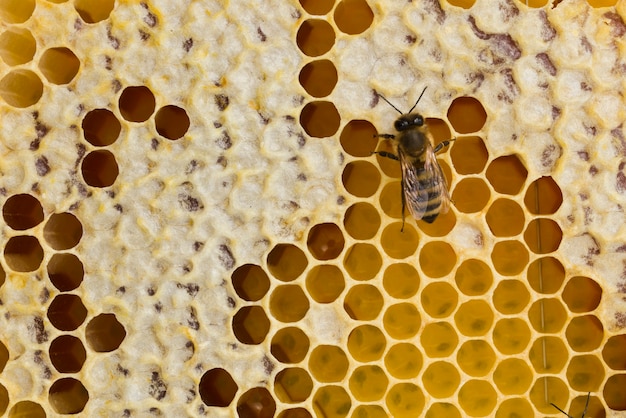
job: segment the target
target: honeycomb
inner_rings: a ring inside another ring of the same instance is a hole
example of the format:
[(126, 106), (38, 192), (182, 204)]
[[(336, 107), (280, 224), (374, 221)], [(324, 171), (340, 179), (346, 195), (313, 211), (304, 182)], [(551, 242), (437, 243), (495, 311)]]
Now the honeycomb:
[[(554, 404), (570, 415), (596, 417), (626, 417), (626, 173), (624, 120), (626, 4), (625, 0), (421, 0), (410, 2), (363, 0), (271, 0), (252, 5), (242, 0), (190, 2), (87, 0), (4, 0), (0, 4), (0, 202), (2, 208), (0, 282), (0, 416), (41, 418), (66, 415), (114, 417), (189, 416), (258, 418), (349, 417), (510, 417), (563, 416)], [(449, 186), (453, 207), (431, 224), (408, 219), (402, 233), (400, 164), (371, 152), (395, 152), (393, 144), (374, 135), (391, 132), (397, 113), (378, 97), (379, 92), (406, 111), (425, 86), (426, 93), (416, 108), (425, 118), (435, 143), (457, 138), (437, 156)]]

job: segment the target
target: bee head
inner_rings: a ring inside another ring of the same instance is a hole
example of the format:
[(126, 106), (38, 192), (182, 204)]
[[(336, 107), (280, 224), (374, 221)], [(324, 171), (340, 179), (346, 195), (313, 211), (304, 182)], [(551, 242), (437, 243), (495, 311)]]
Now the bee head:
[(397, 131), (400, 132), (416, 127), (420, 127), (424, 125), (424, 120), (421, 114), (416, 113), (407, 114), (403, 115), (395, 121), (394, 126)]

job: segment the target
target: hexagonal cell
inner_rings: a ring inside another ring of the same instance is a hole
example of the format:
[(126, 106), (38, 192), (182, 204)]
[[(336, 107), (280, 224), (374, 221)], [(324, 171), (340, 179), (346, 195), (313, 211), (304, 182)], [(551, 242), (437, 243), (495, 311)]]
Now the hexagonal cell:
[(426, 324), (420, 335), (420, 339), (421, 345), (429, 358), (440, 358), (449, 356), (457, 347), (459, 339), (455, 329), (448, 322), (435, 322), (433, 323)]
[(419, 312), (413, 303), (398, 303), (388, 307), (383, 317), (383, 324), (389, 336), (399, 340), (411, 338), (416, 335), (420, 328), (421, 324), (421, 318)]
[(401, 196), (402, 196), (401, 183), (400, 181), (393, 181), (384, 185), (379, 197), (379, 205), (383, 212), (388, 216), (395, 219), (401, 219), (402, 215)]
[[(318, 98), (328, 96), (333, 90), (337, 83), (338, 78), (336, 69), (332, 61), (324, 59), (308, 62), (301, 70), (299, 76), (299, 81), (302, 87), (313, 97)], [(341, 134), (342, 138), (346, 132), (346, 129), (351, 130), (348, 126), (354, 122), (361, 122), (370, 123), (363, 121), (351, 121)], [(373, 134), (367, 139), (375, 144), (375, 139), (373, 139)], [(356, 155), (345, 149), (350, 154), (356, 156), (366, 156), (364, 155)], [(343, 138), (340, 143), (344, 144)], [(372, 146), (371, 150), (375, 149)], [(368, 152), (367, 156), (371, 155)], [(365, 145), (358, 146), (360, 147)]]
[(386, 370), (394, 377), (398, 379), (411, 379), (416, 377), (419, 373), (423, 364), (423, 356), (417, 347), (410, 343), (398, 343), (391, 347), (385, 356), (384, 362)]
[(382, 259), (376, 247), (370, 244), (364, 243), (356, 243), (349, 248), (346, 252), (343, 261), (344, 267), (353, 279), (361, 281), (370, 280), (376, 276), (382, 265)]
[(527, 280), (532, 289), (541, 294), (549, 294), (557, 292), (560, 288), (565, 278), (565, 269), (559, 260), (553, 257), (541, 257), (532, 262), (528, 267), (527, 274)]
[(324, 54), (331, 49), (335, 42), (335, 34), (333, 28), (327, 21), (319, 19), (308, 19), (302, 23), (296, 36), (296, 42), (301, 51), (306, 55), (312, 57), (316, 57)]
[(472, 97), (459, 97), (452, 102), (447, 113), (447, 117), (456, 132), (462, 134), (472, 133), (481, 130), (486, 121), (487, 115), (481, 103), (476, 99)]
[(405, 263), (396, 263), (388, 266), (384, 272), (383, 281), (383, 285), (386, 292), (392, 297), (399, 299), (406, 299), (410, 298), (416, 294), (420, 285), (420, 278), (418, 272), (411, 264)]
[(306, 12), (312, 15), (324, 15), (330, 12), (335, 4), (334, 0), (300, 0), (300, 4)]
[(352, 418), (387, 418), (388, 416), (387, 412), (379, 405), (358, 405), (353, 411), (351, 415)]
[(300, 407), (296, 408), (294, 408), (286, 409), (280, 412), (277, 418), (312, 418), (312, 417), (311, 413), (304, 408)]
[(35, 227), (43, 221), (44, 215), (42, 206), (38, 199), (29, 194), (18, 194), (9, 197), (5, 202), (2, 209), (3, 217), (7, 225), (15, 230), (25, 230)]
[(322, 265), (314, 266), (307, 274), (306, 283), (306, 287), (309, 294), (317, 303), (331, 303), (339, 297), (345, 288), (345, 280), (342, 272), (336, 265)]
[(499, 362), (493, 374), (493, 379), (499, 391), (505, 395), (522, 395), (529, 389), (534, 377), (533, 372), (529, 367), (526, 361), (516, 358), (506, 358)]
[(381, 223), (381, 219), (378, 211), (372, 204), (365, 202), (358, 202), (349, 207), (346, 211), (344, 217), (344, 226), (349, 235), (358, 240), (367, 240), (373, 238), (378, 231)]
[[(399, 161), (386, 157), (381, 156), (379, 153), (383, 151), (393, 155), (397, 155), (397, 147), (392, 141), (388, 140), (381, 140), (376, 148), (377, 153), (375, 158), (379, 168), (383, 173), (389, 177), (394, 178), (400, 179), (402, 174), (401, 173), (401, 169)], [(398, 191), (400, 186), (398, 181)], [(395, 196), (400, 196), (399, 192)]]
[(599, 319), (594, 315), (584, 315), (571, 319), (566, 330), (566, 336), (569, 347), (578, 352), (590, 352), (600, 347), (604, 336), (604, 330), (603, 325)]
[(329, 386), (321, 386), (316, 392), (313, 398), (313, 411), (316, 417), (322, 417), (337, 418), (346, 417), (351, 408), (351, 399), (350, 397), (342, 386), (331, 385)]
[(76, 337), (69, 335), (63, 335), (54, 339), (51, 343), (49, 349), (49, 355), (52, 363), (56, 370), (62, 373), (76, 373), (80, 371), (86, 359), (86, 351), (81, 341)]
[(614, 370), (626, 370), (626, 356), (623, 355), (626, 353), (626, 334), (613, 335), (608, 339), (602, 351), (603, 358), (607, 366)]
[(542, 215), (553, 214), (558, 210), (562, 203), (563, 199), (561, 190), (553, 179), (548, 176), (539, 178), (529, 185), (524, 198), (524, 202), (528, 210), (533, 214)]
[(309, 350), (310, 342), (308, 336), (300, 328), (294, 327), (288, 327), (281, 329), (273, 336), (270, 347), (271, 352), (276, 359), (283, 363), (299, 363), (304, 359)]
[(190, 120), (185, 109), (174, 105), (166, 105), (158, 110), (155, 116), (155, 128), (160, 135), (170, 140), (177, 140), (183, 137), (187, 132), (190, 126)]
[(531, 388), (529, 397), (536, 410), (543, 414), (552, 415), (557, 412), (551, 404), (560, 405), (566, 405), (568, 401), (570, 391), (568, 386), (558, 377), (548, 376), (543, 377), (538, 377)]
[(342, 233), (339, 227), (333, 223), (322, 223), (314, 226), (310, 229), (307, 240), (307, 246), (311, 255), (319, 260), (331, 260), (337, 258), (341, 253), (344, 247), (345, 241)]
[(67, 84), (72, 81), (78, 72), (80, 65), (80, 61), (72, 51), (65, 47), (56, 47), (45, 50), (39, 60), (39, 69), (49, 82), (59, 85)]
[(49, 245), (56, 250), (67, 250), (77, 245), (82, 237), (83, 231), (82, 225), (75, 215), (65, 212), (67, 213), (54, 214), (50, 217), (44, 228), (44, 238)]
[(514, 195), (518, 194), (524, 185), (528, 172), (524, 165), (520, 160), (517, 155), (510, 155), (497, 158), (490, 163), (486, 172), (486, 176), (490, 183), (497, 192), (503, 194)]
[(432, 278), (438, 278), (443, 277), (449, 274), (455, 266), (457, 259), (456, 253), (450, 244), (444, 241), (432, 241), (424, 245), (420, 251), (419, 260), (419, 264), (423, 272)]
[(309, 370), (316, 380), (323, 383), (338, 382), (344, 378), (347, 372), (349, 364), (348, 358), (344, 352), (340, 347), (331, 345), (319, 345), (312, 350), (309, 359)]
[(308, 261), (303, 251), (298, 247), (292, 244), (277, 244), (270, 252), (267, 257), (267, 266), (271, 274), (279, 280), (287, 282), (295, 280), (306, 268), (308, 264)]
[(450, 151), (451, 159), (456, 172), (461, 175), (478, 174), (483, 171), (489, 157), (488, 152), (482, 139), (476, 136), (458, 137)]
[(416, 385), (412, 383), (398, 383), (390, 388), (385, 399), (387, 407), (392, 416), (400, 418), (416, 417), (420, 415), (424, 408), (425, 404), (425, 397), (421, 389)]
[(231, 404), (238, 390), (238, 386), (228, 372), (221, 368), (214, 368), (204, 373), (201, 378), (198, 388), (198, 391), (203, 402), (208, 406), (226, 407)]
[(371, 325), (362, 325), (353, 329), (348, 336), (347, 347), (353, 359), (363, 363), (368, 362), (375, 361), (381, 358), (386, 347), (386, 337), (378, 327)]
[(361, 284), (352, 287), (346, 295), (344, 302), (344, 309), (353, 320), (370, 321), (376, 318), (382, 309), (384, 302), (383, 296), (382, 295), (375, 285)]
[(484, 335), (490, 330), (493, 323), (494, 314), (490, 306), (484, 300), (471, 300), (460, 305), (455, 315), (455, 323), (459, 331), (466, 336), (479, 336)]
[(254, 345), (262, 343), (265, 339), (270, 328), (270, 322), (261, 306), (244, 306), (233, 316), (232, 325), (233, 332), (238, 340), (245, 344)]
[(478, 296), (487, 292), (490, 288), (493, 282), (493, 275), (489, 266), (485, 263), (477, 259), (466, 259), (457, 269), (455, 275), (455, 281), (459, 290), (468, 296)]
[(143, 122), (150, 118), (154, 112), (156, 103), (154, 95), (147, 86), (131, 86), (125, 88), (121, 94), (118, 103), (119, 109), (121, 114), (124, 119), (130, 122)]
[(459, 403), (462, 409), (470, 416), (488, 416), (494, 409), (496, 405), (498, 396), (497, 393), (491, 384), (487, 381), (474, 379), (466, 382), (462, 385), (459, 391), (458, 396)]
[(109, 18), (109, 16), (113, 9), (115, 4), (114, 0), (76, 0), (73, 5), (83, 21), (87, 23), (96, 23)]
[(269, 306), (271, 315), (278, 320), (282, 322), (296, 322), (304, 318), (310, 306), (308, 299), (300, 285), (282, 285), (275, 288), (272, 292), (270, 296)]
[(626, 400), (624, 396), (624, 387), (626, 387), (626, 374), (616, 374), (608, 378), (604, 387), (603, 394), (603, 398), (609, 408), (618, 411), (626, 411)]
[(371, 402), (376, 401), (382, 398), (386, 392), (389, 381), (383, 369), (376, 365), (364, 365), (356, 368), (352, 373), (349, 379), (349, 385), (350, 391), (356, 400), (363, 402)]
[(265, 387), (256, 387), (247, 391), (241, 395), (237, 402), (237, 412), (239, 417), (244, 418), (273, 418), (276, 410), (276, 404), (270, 392)]
[(443, 214), (440, 213), (435, 222), (431, 223), (421, 220), (417, 222), (419, 229), (424, 233), (432, 237), (444, 237), (448, 235), (452, 230), (456, 224), (456, 216), (454, 210), (449, 210), (447, 213)]
[(10, 409), (8, 414), (8, 418), (20, 418), (24, 417), (33, 418), (46, 418), (46, 414), (44, 409), (38, 404), (34, 402), (30, 401), (19, 401)]
[(372, 196), (377, 190), (380, 184), (381, 178), (379, 170), (372, 164), (366, 161), (352, 161), (346, 165), (342, 174), (342, 182), (347, 192), (354, 196), (364, 198)]
[(115, 315), (110, 313), (106, 314), (101, 314), (95, 317), (87, 324), (85, 332), (85, 337), (91, 349), (97, 352), (108, 352), (116, 350), (120, 345), (126, 336), (126, 332), (123, 326), (117, 319)]
[(513, 417), (529, 417), (534, 416), (535, 412), (532, 406), (528, 400), (521, 398), (509, 398), (500, 403), (496, 412), (495, 416), (496, 418)]
[(596, 396), (591, 396), (591, 392), (586, 394), (574, 397), (569, 407), (564, 409), (564, 411), (570, 410), (565, 414), (569, 413), (570, 416), (576, 417), (580, 414), (585, 414), (580, 417), (592, 417), (605, 418), (607, 415), (603, 405)]
[[(363, 120), (351, 120), (344, 128), (340, 136), (340, 142), (344, 151), (355, 157), (369, 157), (376, 148), (378, 140), (375, 136), (377, 132), (371, 122)], [(303, 68), (306, 68), (313, 63), (321, 61), (315, 61), (308, 64)]]
[(95, 146), (107, 146), (113, 144), (119, 137), (121, 130), (121, 125), (116, 116), (109, 109), (95, 109), (88, 112), (83, 119), (82, 124), (83, 134), (86, 140), (91, 144)]
[(525, 222), (525, 217), (522, 209), (514, 200), (503, 198), (501, 198), (494, 201), (489, 208), (486, 216), (486, 220), (491, 231), (496, 237), (508, 237), (515, 236), (522, 232)]
[(282, 370), (276, 375), (274, 383), (274, 391), (279, 400), (286, 403), (295, 403), (304, 402), (311, 394), (313, 387), (313, 382), (309, 374), (305, 369), (297, 367), (292, 368), (287, 368)]
[(456, 307), (458, 302), (458, 295), (456, 290), (449, 284), (445, 282), (429, 283), (423, 290), (421, 294), (421, 306), (423, 307), (427, 314), (434, 318), (444, 318), (450, 315)]
[(460, 383), (460, 375), (455, 365), (444, 361), (435, 361), (427, 367), (422, 376), (422, 381), (427, 392), (432, 396), (436, 398), (446, 398), (452, 396), (456, 391)]
[(0, 56), (7, 65), (12, 66), (16, 66), (30, 62), (33, 58), (36, 51), (36, 41), (32, 34), (28, 29), (16, 27), (10, 27), (3, 32), (0, 36)]
[(307, 134), (316, 138), (326, 138), (335, 135), (339, 128), (341, 120), (338, 110), (332, 102), (328, 101), (315, 101), (306, 104), (303, 108), (300, 115), (300, 124)]
[(231, 278), (234, 289), (240, 298), (247, 301), (257, 301), (264, 297), (270, 286), (270, 281), (266, 273), (260, 266), (252, 264), (246, 264), (239, 267), (232, 273)]
[(530, 341), (531, 333), (529, 328), (526, 322), (518, 318), (505, 318), (497, 321), (494, 327), (492, 335), (494, 345), (501, 354), (508, 355), (518, 354), (524, 351)]
[(25, 108), (37, 103), (43, 94), (43, 84), (40, 78), (33, 71), (22, 69), (19, 69), (8, 72), (0, 81), (0, 96), (8, 105), (18, 108)]
[(558, 333), (563, 327), (568, 317), (566, 310), (558, 298), (543, 298), (534, 302), (531, 306), (528, 312), (529, 321), (536, 331), (542, 333)]
[(401, 222), (396, 222), (388, 225), (383, 231), (380, 240), (381, 245), (386, 254), (395, 259), (403, 259), (409, 257), (415, 253), (418, 243), (418, 235), (416, 230), (410, 225), (404, 225), (404, 229)]
[(495, 353), (487, 341), (480, 339), (482, 340), (468, 340), (462, 344), (457, 353), (457, 363), (466, 374), (475, 377), (479, 377), (486, 376), (491, 370), (496, 360), (496, 355)]
[(589, 391), (587, 392), (597, 391), (603, 383), (605, 374), (603, 365), (599, 358), (595, 355), (581, 355), (579, 356), (574, 356), (570, 361), (568, 365), (566, 375), (571, 388), (578, 391)]
[(450, 403), (444, 402), (436, 402), (432, 403), (425, 415), (425, 418), (462, 418), (462, 417), (456, 406)]
[(529, 259), (529, 254), (527, 249), (521, 242), (514, 240), (498, 241), (494, 246), (491, 255), (492, 262), (496, 270), (501, 274), (507, 276), (515, 276), (522, 272), (527, 266)]
[(568, 351), (562, 338), (551, 336), (542, 336), (534, 341), (529, 351), (529, 359), (534, 368), (537, 373), (551, 373), (555, 374), (560, 372), (565, 366), (568, 360)]
[(88, 185), (93, 187), (102, 188), (111, 186), (116, 180), (119, 173), (119, 168), (114, 155), (108, 150), (91, 151), (83, 160), (81, 164), (81, 171), (83, 178)]
[(556, 251), (561, 243), (562, 237), (562, 232), (559, 226), (554, 220), (539, 218), (531, 221), (528, 225), (524, 234), (524, 239), (530, 250), (537, 254), (544, 254)]
[(467, 177), (462, 179), (456, 184), (451, 196), (455, 208), (459, 211), (465, 213), (476, 213), (482, 211), (487, 204), (490, 198), (490, 191), (487, 185), (482, 178)]
[(602, 296), (602, 288), (597, 282), (589, 278), (580, 276), (577, 276), (569, 279), (563, 291), (562, 296), (563, 301), (567, 304), (569, 311), (575, 313), (581, 313), (593, 311), (598, 307)]
[(47, 315), (48, 318), (54, 327), (63, 331), (72, 331), (79, 327), (84, 321), (87, 315), (87, 310), (78, 296), (71, 294), (60, 294), (55, 297), (48, 308)]
[(47, 268), (48, 276), (55, 287), (61, 291), (68, 291), (76, 289), (82, 282), (84, 275), (84, 270), (83, 265), (76, 255), (69, 253), (58, 253), (53, 255), (48, 263)]
[(79, 380), (72, 378), (62, 378), (55, 381), (50, 387), (48, 395), (49, 403), (57, 414), (76, 414), (82, 411), (89, 399), (89, 395), (87, 390)]
[(35, 0), (5, 0), (0, 5), (0, 19), (7, 23), (12, 24), (23, 23), (31, 17), (35, 8)]
[(346, 34), (353, 35), (361, 33), (368, 29), (372, 23), (374, 15), (371, 9), (365, 0), (341, 0), (337, 5), (334, 12), (334, 20), (339, 30)]
[(4, 249), (4, 258), (9, 268), (17, 272), (29, 272), (37, 270), (41, 264), (44, 254), (43, 249), (35, 236), (12, 236), (7, 242)]
[(500, 313), (507, 314), (516, 314), (522, 311), (530, 301), (530, 294), (525, 285), (518, 280), (501, 280), (493, 293), (493, 305)]

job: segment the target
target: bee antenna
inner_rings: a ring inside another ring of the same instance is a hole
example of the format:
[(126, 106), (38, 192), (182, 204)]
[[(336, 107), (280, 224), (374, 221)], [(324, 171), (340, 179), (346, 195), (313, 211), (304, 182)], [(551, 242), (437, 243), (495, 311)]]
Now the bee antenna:
[(422, 97), (427, 87), (427, 85), (423, 90), (419, 97), (413, 106), (409, 111), (408, 113), (410, 114), (414, 109)]
[(390, 102), (381, 94), (377, 92), (375, 93), (386, 102), (394, 109), (399, 113), (402, 115), (403, 113)]

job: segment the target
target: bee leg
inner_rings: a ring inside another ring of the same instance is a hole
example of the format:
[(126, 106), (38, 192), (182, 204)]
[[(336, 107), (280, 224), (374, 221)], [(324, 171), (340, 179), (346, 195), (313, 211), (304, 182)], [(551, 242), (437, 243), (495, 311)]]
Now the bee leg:
[(399, 161), (399, 157), (395, 155), (385, 151), (381, 151), (377, 152), (375, 151), (371, 153), (373, 154), (377, 154), (382, 156), (388, 158), (398, 161)]
[(438, 144), (437, 145), (434, 149), (434, 153), (436, 153), (440, 151), (443, 147), (451, 145), (449, 144), (457, 139), (456, 138), (452, 138), (449, 140), (443, 141)]
[(391, 134), (376, 134), (372, 136), (376, 138), (379, 137), (386, 139), (395, 139), (395, 135)]

